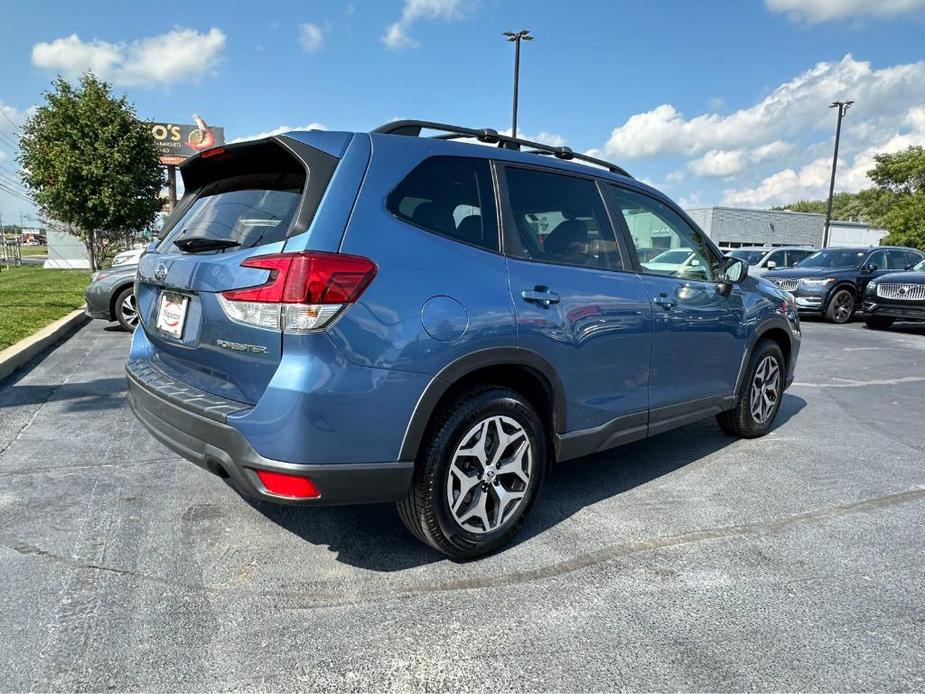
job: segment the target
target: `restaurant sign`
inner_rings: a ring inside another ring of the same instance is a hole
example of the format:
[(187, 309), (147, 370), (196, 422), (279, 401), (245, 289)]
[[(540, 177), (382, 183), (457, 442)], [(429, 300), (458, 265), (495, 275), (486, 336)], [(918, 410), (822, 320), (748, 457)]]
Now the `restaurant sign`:
[(153, 122), (149, 124), (159, 152), (161, 165), (178, 165), (188, 158), (206, 149), (224, 144), (224, 128), (209, 126), (199, 115), (193, 114), (194, 124), (179, 124), (160, 122)]

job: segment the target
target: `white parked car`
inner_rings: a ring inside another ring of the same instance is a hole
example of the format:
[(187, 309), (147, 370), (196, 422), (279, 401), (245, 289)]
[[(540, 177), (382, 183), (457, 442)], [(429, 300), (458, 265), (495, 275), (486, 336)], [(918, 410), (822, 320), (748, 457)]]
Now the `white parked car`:
[(749, 264), (749, 276), (762, 276), (769, 270), (792, 267), (802, 260), (816, 252), (816, 248), (792, 246), (775, 247), (764, 246), (760, 247), (743, 247), (724, 251), (728, 255), (742, 260)]
[(116, 254), (113, 259), (112, 267), (116, 267), (126, 265), (137, 265), (141, 256), (144, 251), (144, 247), (139, 249), (132, 249)]
[(659, 274), (670, 276), (696, 278), (701, 276), (706, 277), (706, 270), (701, 267), (702, 261), (699, 255), (688, 248), (681, 247), (665, 250), (647, 261), (641, 262), (642, 266), (648, 271)]

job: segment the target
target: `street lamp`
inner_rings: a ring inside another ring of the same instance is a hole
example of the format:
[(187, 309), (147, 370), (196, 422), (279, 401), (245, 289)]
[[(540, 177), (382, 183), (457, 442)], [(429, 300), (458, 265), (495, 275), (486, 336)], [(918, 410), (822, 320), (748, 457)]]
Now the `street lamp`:
[(519, 70), (521, 41), (532, 41), (534, 37), (530, 36), (529, 30), (522, 30), (518, 32), (504, 32), (503, 35), (511, 42), (515, 43), (514, 85), (513, 98), (512, 137), (516, 137), (517, 133), (518, 92), (519, 80)]
[(822, 247), (824, 248), (828, 247), (830, 235), (830, 228), (837, 163), (842, 120), (854, 101), (836, 101), (830, 104), (830, 108), (838, 108), (836, 133), (830, 183)]

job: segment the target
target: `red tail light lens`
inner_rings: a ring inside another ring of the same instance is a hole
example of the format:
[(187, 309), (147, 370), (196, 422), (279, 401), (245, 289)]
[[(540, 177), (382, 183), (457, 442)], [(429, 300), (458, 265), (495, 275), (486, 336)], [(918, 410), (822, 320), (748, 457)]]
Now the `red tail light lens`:
[(240, 324), (266, 329), (286, 331), (292, 333), (305, 333), (323, 329), (340, 313), (344, 306), (356, 301), (375, 276), (377, 269), (375, 264), (367, 258), (342, 254), (318, 252), (300, 252), (251, 257), (243, 262), (241, 266), (270, 271), (266, 281), (261, 285), (223, 292), (218, 295), (219, 303), (229, 319)]
[(243, 262), (241, 266), (270, 270), (270, 275), (264, 284), (249, 288), (222, 292), (227, 300), (274, 303), (339, 304), (352, 303), (360, 296), (375, 276), (377, 268), (373, 262), (366, 258), (344, 254), (313, 252), (303, 252), (252, 257)]
[(311, 480), (306, 477), (266, 470), (255, 470), (258, 477), (268, 492), (281, 496), (293, 498), (320, 498), (320, 493)]

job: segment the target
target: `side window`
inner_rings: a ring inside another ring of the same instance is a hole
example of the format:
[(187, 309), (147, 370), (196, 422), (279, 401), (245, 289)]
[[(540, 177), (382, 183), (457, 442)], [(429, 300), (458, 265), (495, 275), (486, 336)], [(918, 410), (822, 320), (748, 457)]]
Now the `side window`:
[(923, 254), (912, 251), (907, 251), (906, 264), (904, 268), (913, 265), (917, 264), (923, 260)]
[(788, 266), (794, 266), (806, 258), (814, 252), (810, 250), (800, 250), (798, 251), (788, 251)]
[(777, 268), (786, 267), (787, 263), (786, 262), (785, 251), (775, 251), (769, 255), (763, 266), (768, 267), (768, 262), (774, 262)]
[(619, 249), (597, 186), (592, 180), (566, 175), (507, 166), (505, 170), (510, 210), (515, 228), (509, 250), (511, 255), (544, 262), (599, 268), (621, 267)]
[(494, 251), (499, 249), (492, 180), (488, 160), (451, 157), (434, 157), (424, 161), (403, 179), (387, 198), (387, 208), (396, 217), (437, 234)]
[[(610, 191), (615, 205), (620, 211), (639, 255), (642, 273), (671, 276), (689, 279), (712, 280), (718, 279), (720, 272), (720, 258), (715, 255), (701, 235), (673, 210), (657, 200), (648, 196), (615, 186), (610, 186)], [(648, 254), (649, 248), (665, 248), (654, 256)]]
[(888, 269), (886, 251), (880, 250), (870, 254), (864, 264), (864, 267), (874, 265), (881, 270)]
[(904, 270), (908, 267), (917, 263), (920, 259), (918, 255), (911, 251), (890, 251), (891, 259), (891, 269)]

